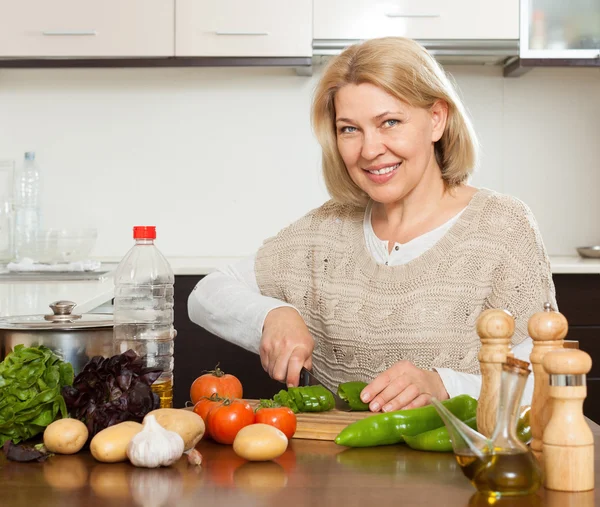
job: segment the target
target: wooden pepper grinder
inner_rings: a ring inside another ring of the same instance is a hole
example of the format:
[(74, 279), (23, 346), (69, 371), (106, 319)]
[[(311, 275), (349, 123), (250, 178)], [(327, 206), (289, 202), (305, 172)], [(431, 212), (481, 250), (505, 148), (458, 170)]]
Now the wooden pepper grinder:
[(550, 418), (552, 409), (551, 400), (549, 400), (549, 391), (548, 376), (542, 364), (542, 360), (547, 353), (563, 347), (563, 339), (566, 335), (568, 330), (568, 324), (566, 319), (560, 312), (553, 311), (550, 303), (544, 303), (544, 311), (536, 313), (528, 320), (528, 332), (533, 341), (533, 347), (530, 357), (534, 378), (534, 387), (530, 415), (530, 421), (532, 436), (531, 448), (538, 461), (542, 464), (542, 438), (544, 429)]
[(590, 371), (592, 363), (590, 356), (586, 352), (576, 349), (558, 349), (544, 355), (543, 366), (549, 375), (549, 392), (552, 403), (552, 414), (543, 433), (543, 457), (545, 473), (545, 487), (552, 490), (575, 492), (592, 490), (594, 486), (594, 444), (593, 435), (583, 415), (583, 403), (587, 393), (586, 384), (586, 374)]
[(476, 417), (478, 431), (486, 437), (490, 437), (495, 427), (498, 408), (498, 402), (501, 380), (502, 366), (508, 355), (513, 355), (510, 351), (510, 343), (515, 327), (514, 319), (508, 311), (497, 309), (488, 309), (481, 313), (478, 319), (476, 328), (482, 344), (478, 356), (482, 378), (482, 382)]

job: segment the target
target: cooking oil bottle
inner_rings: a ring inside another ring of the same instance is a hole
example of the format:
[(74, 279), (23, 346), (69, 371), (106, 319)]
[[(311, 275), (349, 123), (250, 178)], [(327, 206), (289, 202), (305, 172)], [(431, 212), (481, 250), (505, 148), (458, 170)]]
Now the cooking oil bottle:
[(538, 462), (528, 447), (520, 441), (516, 433), (520, 404), (526, 380), (530, 372), (528, 363), (509, 356), (503, 364), (496, 424), (492, 435), (489, 439), (472, 429), (453, 415), (435, 398), (432, 402), (448, 428), (457, 461), (465, 475), (480, 493), (490, 496), (510, 496), (530, 494), (538, 490), (542, 483), (542, 473)]

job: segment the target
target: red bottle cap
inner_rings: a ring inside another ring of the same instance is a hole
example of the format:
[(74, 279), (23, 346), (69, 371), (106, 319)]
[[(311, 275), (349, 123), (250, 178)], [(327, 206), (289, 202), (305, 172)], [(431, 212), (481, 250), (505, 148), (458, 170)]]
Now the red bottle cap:
[(156, 226), (133, 226), (133, 239), (156, 239)]

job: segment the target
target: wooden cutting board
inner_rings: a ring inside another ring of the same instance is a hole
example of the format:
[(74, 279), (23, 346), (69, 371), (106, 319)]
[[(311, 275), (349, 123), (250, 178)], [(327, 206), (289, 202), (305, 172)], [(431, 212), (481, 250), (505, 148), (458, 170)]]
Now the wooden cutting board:
[[(297, 422), (297, 428), (293, 438), (298, 439), (326, 440), (333, 441), (340, 431), (353, 422), (363, 419), (375, 414), (368, 411), (362, 412), (345, 412), (333, 409), (329, 411), (318, 413), (302, 413), (296, 414)], [(254, 400), (248, 399), (247, 402), (254, 407), (258, 404), (258, 400)]]

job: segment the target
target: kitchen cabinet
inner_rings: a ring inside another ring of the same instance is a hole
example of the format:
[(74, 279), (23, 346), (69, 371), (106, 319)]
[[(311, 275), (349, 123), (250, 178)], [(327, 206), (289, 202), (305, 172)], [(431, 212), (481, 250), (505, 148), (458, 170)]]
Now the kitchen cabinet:
[[(178, 332), (175, 349), (175, 375), (174, 398), (175, 406), (183, 406), (189, 398), (189, 388), (194, 379), (205, 370), (211, 370), (219, 361), (221, 368), (240, 377), (245, 389), (245, 396), (251, 398), (270, 397), (282, 388), (282, 384), (271, 379), (263, 369), (258, 356), (213, 335), (189, 320), (187, 310), (188, 296), (202, 276), (192, 275), (176, 276), (175, 291), (175, 326)], [(595, 422), (600, 422), (600, 311), (600, 274), (553, 274), (559, 309), (565, 316), (570, 324), (567, 339), (579, 341), (579, 347), (591, 355), (593, 363), (592, 369), (587, 378), (588, 394), (584, 404), (584, 414)]]
[(600, 2), (596, 0), (571, 0), (567, 2), (559, 2), (555, 0), (521, 0), (520, 11), (520, 37), (519, 56), (507, 64), (503, 74), (508, 77), (517, 77), (535, 67), (600, 67)]
[(557, 2), (553, 0), (522, 0), (521, 5), (521, 34), (520, 56), (524, 58), (563, 58), (568, 59), (589, 58), (593, 59), (600, 57), (600, 2), (596, 0), (571, 0), (567, 2)]
[(402, 36), (422, 40), (478, 39), (483, 40), (495, 39), (499, 40), (508, 39), (516, 40), (519, 36), (519, 0), (454, 0), (450, 2), (446, 0), (424, 0), (417, 2), (410, 0), (318, 0), (314, 2), (314, 39), (358, 40), (386, 36)]
[(176, 56), (238, 57), (242, 56), (255, 57), (310, 57), (312, 53), (312, 0), (296, 0), (292, 2), (282, 2), (278, 0), (218, 0), (176, 0)]
[(59, 57), (111, 58), (116, 57), (165, 57), (174, 55), (174, 0), (81, 0), (0, 0), (0, 57), (28, 57), (32, 58)]
[(569, 324), (569, 330), (566, 339), (579, 341), (579, 348), (589, 353), (592, 358), (592, 368), (587, 377), (588, 394), (584, 404), (584, 411), (585, 415), (596, 422), (600, 422), (600, 311), (600, 274), (555, 274), (553, 277), (555, 284), (559, 311), (565, 316)]

